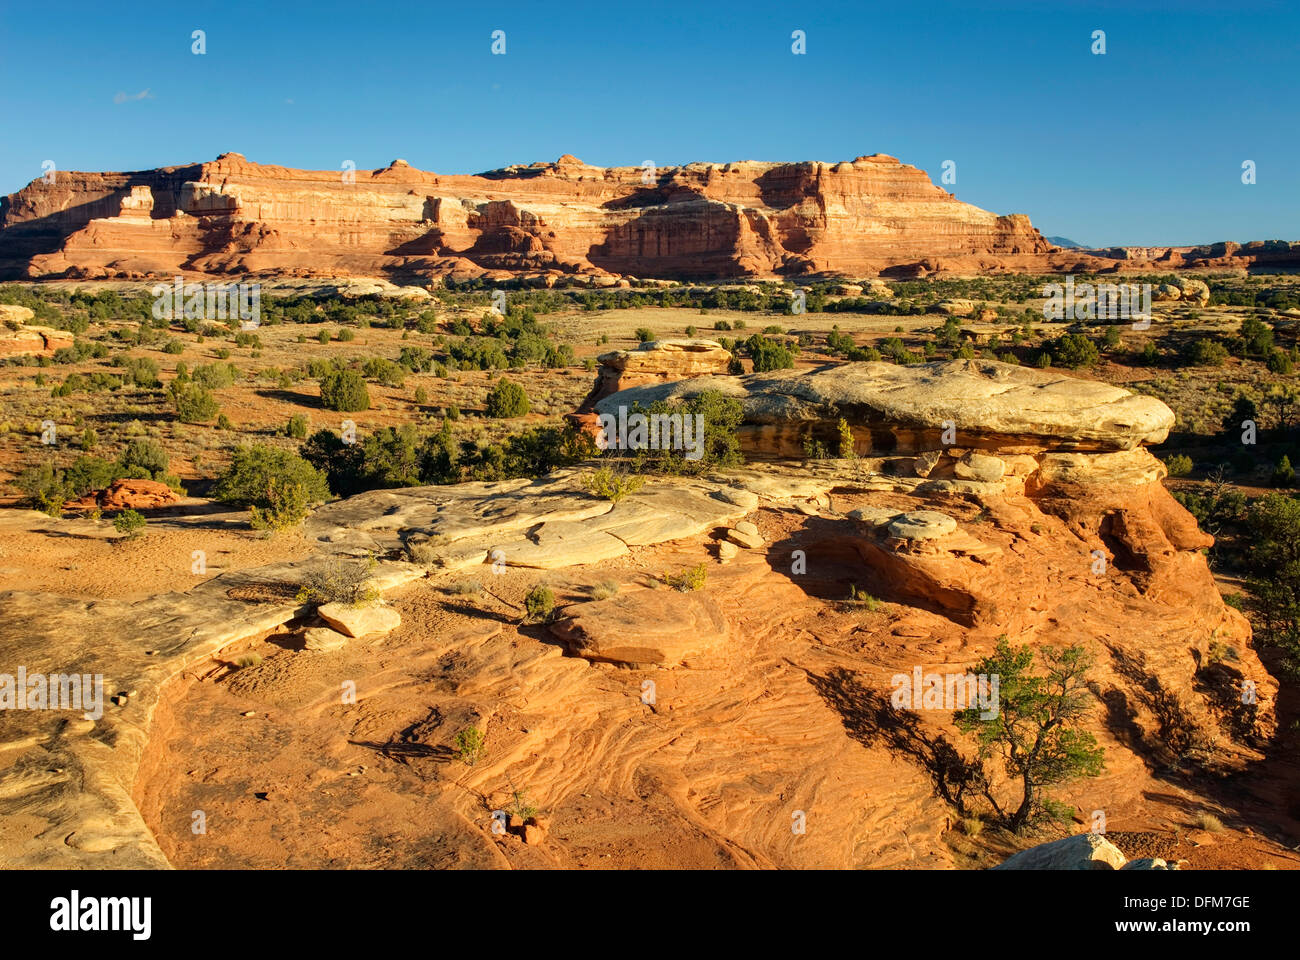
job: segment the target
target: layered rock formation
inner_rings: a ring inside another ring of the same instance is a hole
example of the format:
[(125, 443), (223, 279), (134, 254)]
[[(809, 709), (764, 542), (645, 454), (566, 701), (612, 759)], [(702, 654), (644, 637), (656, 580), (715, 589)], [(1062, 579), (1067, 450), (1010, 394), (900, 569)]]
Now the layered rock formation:
[(0, 357), (24, 355), (51, 355), (60, 347), (72, 345), (73, 335), (68, 331), (31, 323), (35, 313), (28, 307), (0, 304)]
[(1042, 257), (1052, 249), (1023, 215), (998, 216), (962, 202), (932, 183), (923, 171), (881, 154), (838, 163), (697, 163), (645, 172), (640, 167), (599, 168), (567, 155), (554, 162), (515, 166), (474, 176), (446, 176), (420, 171), (400, 160), (375, 171), (306, 171), (254, 163), (230, 152), (211, 162), (128, 173), (58, 172), (49, 184), (42, 177), (0, 205), (0, 274), (11, 277), (167, 277), (178, 273), (400, 276), (628, 275), (669, 278), (799, 275), (828, 271), (870, 275), (895, 266), (934, 269), (936, 259), (985, 265)]
[(999, 362), (973, 359), (904, 366), (881, 362), (827, 364), (810, 371), (785, 370), (740, 376), (710, 376), (628, 388), (595, 401), (596, 412), (617, 415), (619, 408), (647, 407), (658, 401), (677, 402), (711, 390), (739, 400), (744, 411), (741, 445), (751, 457), (800, 458), (810, 436), (836, 450), (839, 418), (846, 419), (853, 431), (858, 455), (917, 454), (971, 447), (1024, 455), (1067, 450), (1126, 450), (1164, 440), (1175, 419), (1171, 410), (1159, 401), (1107, 384)]
[[(1003, 636), (1029, 646), (1082, 644), (1094, 659), (1086, 724), (1106, 750), (1106, 772), (1055, 791), (1062, 801), (1118, 819), (1174, 788), (1150, 772), (1201, 757), (1219, 769), (1250, 770), (1273, 733), (1277, 686), (1252, 651), (1247, 620), (1222, 602), (1201, 550), (1210, 541), (1162, 486), (1163, 468), (1144, 447), (1163, 438), (1173, 419), (1164, 404), (1111, 387), (978, 360), (907, 368), (862, 363), (798, 374), (713, 377), (619, 391), (597, 406), (721, 387), (741, 400), (760, 462), (700, 478), (657, 477), (616, 504), (590, 495), (576, 469), (538, 479), (373, 491), (320, 508), (303, 527), (317, 552), (304, 562), (222, 573), (188, 592), (94, 605), (17, 591), (0, 595), (0, 614), (14, 626), (0, 641), (0, 665), (105, 675), (107, 692), (122, 691), (100, 718), (49, 710), (19, 712), (4, 729), (0, 855), (21, 866), (340, 866), (646, 866), (783, 866), (952, 866), (945, 842), (947, 751), (962, 743), (947, 709), (904, 712), (890, 706), (890, 677), (914, 672), (964, 673)], [(295, 588), (338, 557), (404, 553), (421, 564), (384, 563), (375, 571), (389, 633), (342, 642), (303, 630)], [(544, 853), (495, 838), (488, 811), (506, 801), (518, 783), (553, 822)], [(780, 453), (807, 431), (836, 426), (841, 415), (853, 425), (861, 457), (793, 462)], [(214, 684), (181, 678), (216, 652), (262, 636), (265, 659)], [(521, 622), (523, 596), (537, 583), (552, 585), (560, 603), (550, 625)], [(488, 748), (482, 761), (437, 773), (468, 724), (483, 732)], [(195, 844), (189, 817), (198, 808), (225, 826)], [(665, 573), (705, 566), (690, 592), (670, 590)], [(332, 825), (322, 831), (280, 829), (284, 822)], [(798, 812), (818, 828), (791, 832)], [(361, 694), (339, 704), (341, 680)], [(275, 797), (270, 805), (249, 800), (252, 788)], [(160, 705), (166, 718), (161, 735), (150, 727)], [(1014, 791), (994, 769), (994, 790)]]

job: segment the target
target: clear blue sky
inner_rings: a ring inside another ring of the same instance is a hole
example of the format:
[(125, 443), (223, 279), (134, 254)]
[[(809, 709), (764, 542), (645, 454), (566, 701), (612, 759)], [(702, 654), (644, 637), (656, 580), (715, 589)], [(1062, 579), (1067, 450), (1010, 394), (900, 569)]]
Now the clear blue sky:
[[(234, 150), (254, 161), (313, 169), (374, 168), (400, 157), (425, 170), (462, 174), (571, 154), (598, 165), (678, 164), (690, 161), (844, 159), (876, 152), (890, 153), (939, 177), (944, 160), (956, 161), (958, 198), (1000, 213), (1027, 213), (1041, 231), (1093, 245), (1186, 243), (1300, 237), (1300, 9), (1282, 1), (1155, 3), (1149, 0), (1085, 3), (808, 2), (481, 3), (403, 2), (41, 3), (0, 0), (0, 194), (15, 191), (40, 175), (47, 158), (63, 170), (129, 170), (205, 160)], [(505, 30), (507, 55), (492, 56), (490, 34)], [(1256, 161), (1257, 184), (1241, 184), (1242, 160)], [(807, 54), (790, 53), (794, 29), (807, 32)], [(190, 53), (194, 29), (206, 30), (206, 55)], [(1106, 55), (1090, 53), (1095, 29), (1106, 30)]]

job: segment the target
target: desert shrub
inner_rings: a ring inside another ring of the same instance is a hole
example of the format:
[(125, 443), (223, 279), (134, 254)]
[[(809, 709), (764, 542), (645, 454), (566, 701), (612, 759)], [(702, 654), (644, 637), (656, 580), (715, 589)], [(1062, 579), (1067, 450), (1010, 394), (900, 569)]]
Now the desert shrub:
[(158, 441), (151, 438), (143, 437), (131, 440), (120, 455), (118, 461), (122, 476), (143, 479), (157, 479), (168, 472), (169, 456), (164, 446)]
[(856, 458), (855, 440), (850, 426), (845, 418), (840, 418), (838, 422), (839, 457), (843, 459), (852, 459)]
[(334, 370), (322, 377), (320, 383), (321, 400), (324, 406), (332, 410), (344, 412), (363, 411), (369, 409), (370, 399), (365, 381), (361, 375), (351, 370)]
[(1273, 373), (1287, 375), (1293, 372), (1294, 364), (1290, 356), (1281, 350), (1276, 349), (1268, 354), (1267, 363), (1268, 370)]
[(671, 405), (665, 401), (657, 401), (643, 411), (638, 404), (634, 410), (649, 415), (676, 413), (683, 417), (700, 418), (691, 422), (702, 425), (703, 438), (698, 444), (699, 458), (691, 459), (696, 451), (671, 449), (636, 451), (633, 455), (633, 469), (639, 472), (657, 472), (678, 475), (698, 475), (738, 465), (743, 461), (738, 434), (743, 415), (740, 401), (715, 390), (706, 390), (698, 395)]
[(1216, 833), (1223, 832), (1224, 828), (1222, 821), (1215, 815), (1205, 811), (1198, 813), (1195, 819), (1196, 826), (1201, 829), (1209, 832)]
[(225, 413), (220, 413), (217, 418), (216, 427), (218, 430), (227, 431), (232, 431), (235, 429), (233, 423)]
[(864, 609), (868, 612), (877, 612), (880, 608), (881, 604), (878, 599), (865, 590), (860, 589), (855, 585), (851, 585), (848, 598), (846, 602), (848, 606)]
[(52, 462), (47, 461), (22, 471), (14, 482), (26, 496), (33, 507), (55, 517), (60, 517), (69, 492), (62, 472), (56, 469)]
[(767, 338), (761, 334), (754, 334), (745, 343), (746, 349), (752, 360), (754, 372), (766, 372), (774, 370), (792, 368), (794, 364), (794, 355), (784, 344)]
[(361, 373), (365, 379), (375, 381), (391, 387), (400, 387), (404, 385), (407, 370), (404, 366), (386, 358), (373, 357), (366, 360), (362, 367)]
[(503, 377), (495, 385), (487, 398), (485, 411), (488, 416), (495, 419), (504, 419), (525, 416), (530, 410), (527, 394), (520, 385)]
[(636, 339), (642, 343), (651, 342), (655, 340), (655, 337), (652, 331), (647, 328), (636, 328), (635, 335)]
[(136, 387), (151, 388), (159, 386), (159, 367), (158, 362), (149, 357), (129, 357), (123, 359), (123, 365), (127, 377)]
[(1049, 346), (1052, 362), (1075, 369), (1096, 365), (1100, 357), (1099, 352), (1094, 342), (1083, 334), (1066, 334), (1053, 341)]
[(355, 335), (354, 331), (348, 328), (341, 328), (337, 330), (335, 335), (337, 340), (341, 342), (350, 342), (355, 339)]
[(1188, 475), (1191, 471), (1193, 467), (1193, 463), (1190, 457), (1180, 454), (1172, 455), (1164, 461), (1169, 477), (1183, 477)]
[(172, 339), (163, 347), (163, 352), (172, 355), (177, 355), (184, 352), (184, 345), (180, 340)]
[(118, 514), (113, 523), (114, 528), (129, 539), (134, 539), (144, 532), (147, 522), (145, 517), (133, 509), (127, 509)]
[(325, 476), (303, 458), (291, 452), (264, 445), (252, 445), (234, 450), (228, 468), (218, 479), (213, 489), (213, 496), (219, 501), (257, 508), (259, 520), (274, 529), (273, 523), (284, 525), (295, 515), (305, 515), (306, 506), (326, 499), (330, 496)]
[(460, 731), (455, 738), (455, 749), (456, 759), (468, 766), (473, 766), (486, 756), (486, 747), (484, 735), (477, 727), (471, 726)]
[(1228, 356), (1228, 349), (1217, 341), (1205, 338), (1201, 338), (1193, 342), (1188, 349), (1188, 361), (1194, 365), (1201, 366), (1220, 366)]
[(273, 477), (268, 482), (265, 494), (266, 506), (254, 505), (250, 507), (250, 525), (252, 529), (279, 532), (297, 525), (305, 519), (310, 507), (310, 503), (306, 488), (302, 482)]
[(298, 439), (306, 439), (309, 425), (308, 417), (304, 414), (293, 414), (290, 418), (285, 429), (286, 435), (291, 438)]
[(1296, 473), (1288, 456), (1284, 454), (1279, 461), (1271, 476), (1271, 485), (1275, 487), (1284, 488), (1292, 487), (1295, 483)]
[(238, 376), (238, 369), (233, 363), (221, 363), (201, 364), (195, 367), (191, 376), (195, 383), (209, 390), (216, 390), (232, 386)]
[(218, 404), (212, 392), (193, 382), (174, 382), (168, 388), (180, 422), (195, 424), (209, 422), (219, 414)]
[(307, 569), (296, 598), (299, 603), (313, 602), (319, 604), (340, 603), (355, 607), (375, 602), (379, 599), (379, 594), (373, 583), (372, 577), (376, 562), (372, 556), (362, 560), (334, 559), (322, 567)]
[(685, 568), (676, 574), (665, 572), (662, 579), (665, 584), (681, 592), (692, 592), (703, 588), (707, 579), (707, 565), (703, 562), (693, 567)]
[(526, 621), (535, 622), (549, 620), (555, 611), (555, 596), (553, 591), (545, 585), (537, 585), (531, 589), (525, 598)]
[(425, 405), (428, 401), (428, 392), (426, 388), (422, 386), (420, 386), (415, 389), (413, 396), (413, 401), (419, 405)]
[(593, 600), (602, 600), (611, 598), (619, 593), (620, 587), (617, 581), (613, 580), (604, 580), (590, 587), (590, 595)]
[(317, 338), (319, 343), (323, 345), (330, 343), (331, 339), (330, 333), (327, 330), (323, 329), (318, 332)]
[(595, 496), (616, 503), (641, 488), (645, 481), (643, 476), (616, 472), (608, 465), (603, 465), (584, 478), (584, 485)]

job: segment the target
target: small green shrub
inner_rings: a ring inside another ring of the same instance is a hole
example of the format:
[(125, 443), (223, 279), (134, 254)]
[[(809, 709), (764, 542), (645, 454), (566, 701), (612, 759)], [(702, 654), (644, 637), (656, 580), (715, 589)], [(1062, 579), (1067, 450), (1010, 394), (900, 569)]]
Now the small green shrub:
[(460, 731), (455, 738), (455, 749), (456, 759), (468, 766), (474, 766), (486, 756), (485, 738), (481, 730), (474, 726), (470, 726)]
[(707, 564), (702, 562), (694, 567), (685, 568), (677, 574), (665, 573), (662, 579), (665, 584), (681, 592), (692, 592), (703, 588), (707, 579)]
[(121, 512), (113, 521), (114, 528), (129, 539), (134, 539), (143, 533), (147, 524), (146, 518), (135, 510), (128, 509)]
[(549, 620), (555, 609), (555, 596), (553, 591), (545, 585), (537, 585), (531, 589), (525, 598), (526, 621), (535, 622)]
[(615, 472), (609, 465), (603, 465), (584, 478), (584, 485), (595, 496), (617, 503), (628, 495), (637, 491), (644, 485), (645, 478), (641, 476)]
[(485, 412), (490, 417), (496, 419), (506, 419), (520, 417), (526, 415), (530, 409), (527, 395), (522, 386), (503, 377), (496, 384), (487, 397)]

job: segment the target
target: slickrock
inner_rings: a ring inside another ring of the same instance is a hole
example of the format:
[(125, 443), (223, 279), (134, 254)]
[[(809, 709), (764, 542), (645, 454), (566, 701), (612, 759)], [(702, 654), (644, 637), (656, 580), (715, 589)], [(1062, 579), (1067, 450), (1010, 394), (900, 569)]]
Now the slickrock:
[(805, 439), (811, 435), (832, 443), (842, 416), (853, 426), (863, 455), (921, 453), (948, 445), (1020, 453), (1048, 451), (1121, 451), (1163, 441), (1174, 424), (1174, 413), (1161, 401), (1110, 385), (1035, 369), (983, 360), (953, 360), (906, 366), (872, 362), (826, 365), (807, 372), (790, 370), (740, 376), (718, 376), (633, 388), (603, 398), (594, 405), (599, 413), (616, 412), (619, 406), (683, 400), (713, 389), (741, 401), (743, 409), (742, 444), (752, 455), (801, 459)]
[(728, 625), (717, 604), (706, 593), (694, 592), (677, 595), (666, 601), (662, 589), (637, 591), (605, 600), (582, 604), (575, 609), (571, 617), (552, 625), (551, 631), (566, 642), (574, 653), (589, 660), (666, 667), (701, 664), (701, 660), (725, 647), (730, 635)]

